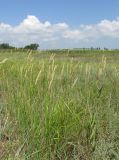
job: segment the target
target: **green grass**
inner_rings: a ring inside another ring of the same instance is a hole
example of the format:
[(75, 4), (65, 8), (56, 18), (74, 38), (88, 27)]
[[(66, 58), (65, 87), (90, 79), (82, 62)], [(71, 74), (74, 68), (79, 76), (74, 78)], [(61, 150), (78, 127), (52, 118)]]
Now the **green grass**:
[(0, 148), (0, 155), (2, 160), (81, 160), (119, 160), (119, 63), (118, 65), (119, 58), (119, 54), (111, 52), (109, 53), (103, 53), (103, 51), (99, 54), (93, 52), (92, 54), (87, 52), (86, 54), (79, 53), (75, 55), (67, 53), (60, 54), (50, 53), (33, 53), (14, 51), (16, 52), (0, 52), (0, 105), (1, 119)]

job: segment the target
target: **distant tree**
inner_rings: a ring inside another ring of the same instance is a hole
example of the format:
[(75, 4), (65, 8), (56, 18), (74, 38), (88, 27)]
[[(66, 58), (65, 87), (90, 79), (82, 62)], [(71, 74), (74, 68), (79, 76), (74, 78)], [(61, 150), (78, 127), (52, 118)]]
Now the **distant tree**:
[(91, 46), (90, 50), (94, 50), (93, 46), (92, 48)]
[(7, 43), (4, 43), (0, 44), (0, 49), (12, 49), (16, 47), (11, 46)]
[(97, 50), (101, 50), (100, 46), (99, 48), (98, 46)]
[(108, 48), (104, 47), (104, 50), (108, 50)]
[(0, 44), (0, 48), (2, 49), (6, 49), (9, 48), (9, 44), (5, 43), (1, 43), (3, 44)]
[(39, 46), (39, 44), (33, 43), (29, 45), (27, 45), (23, 48), (25, 49), (36, 50), (37, 50)]

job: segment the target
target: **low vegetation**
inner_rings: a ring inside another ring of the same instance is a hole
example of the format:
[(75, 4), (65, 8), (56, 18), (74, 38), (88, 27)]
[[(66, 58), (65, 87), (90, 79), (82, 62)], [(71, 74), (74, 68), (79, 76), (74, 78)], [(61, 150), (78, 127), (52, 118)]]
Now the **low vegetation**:
[(0, 119), (1, 123), (0, 136), (0, 159), (7, 160), (85, 160), (119, 160), (119, 62), (119, 55), (118, 51), (71, 51), (67, 50), (62, 53), (58, 53), (47, 51), (39, 51), (34, 52), (30, 51), (19, 51), (8, 51), (0, 52)]

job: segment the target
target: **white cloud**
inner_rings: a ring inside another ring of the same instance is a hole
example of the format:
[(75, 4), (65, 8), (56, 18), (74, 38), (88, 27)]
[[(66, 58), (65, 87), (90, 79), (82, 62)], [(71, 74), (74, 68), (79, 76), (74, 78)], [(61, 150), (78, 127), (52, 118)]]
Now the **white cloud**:
[(81, 37), (81, 32), (78, 30), (66, 30), (63, 35), (64, 38), (69, 38), (74, 39), (74, 36), (76, 40), (77, 38), (80, 39)]
[[(81, 25), (77, 28), (73, 28), (64, 22), (62, 23), (52, 24), (48, 21), (44, 22), (41, 22), (37, 17), (30, 15), (20, 23), (20, 24), (16, 26), (8, 25), (10, 24), (0, 23), (0, 42), (6, 42), (19, 46), (25, 45), (29, 43), (40, 43), (42, 48), (49, 48), (56, 47), (54, 48), (73, 47), (85, 47), (89, 46), (98, 45), (96, 46), (102, 45), (104, 46), (108, 44), (109, 48), (115, 46), (115, 41), (117, 45), (119, 41), (119, 18), (116, 19), (112, 21), (107, 20), (103, 20), (100, 22), (96, 24), (86, 25)], [(117, 46), (115, 47), (119, 47), (119, 46)]]

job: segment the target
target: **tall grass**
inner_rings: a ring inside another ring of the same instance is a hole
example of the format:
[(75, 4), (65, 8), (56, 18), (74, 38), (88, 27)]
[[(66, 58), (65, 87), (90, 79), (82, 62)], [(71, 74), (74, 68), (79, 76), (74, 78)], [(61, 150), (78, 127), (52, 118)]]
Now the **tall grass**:
[(103, 55), (99, 62), (86, 63), (70, 59), (66, 61), (55, 59), (54, 54), (48, 59), (34, 59), (31, 52), (28, 57), (23, 58), (22, 61), (10, 60), (9, 59), (1, 61), (0, 66), (0, 88), (1, 120), (1, 140), (0, 144), (1, 152), (1, 159), (5, 159), (42, 160), (98, 160), (119, 159), (119, 97), (119, 64), (109, 63)]

